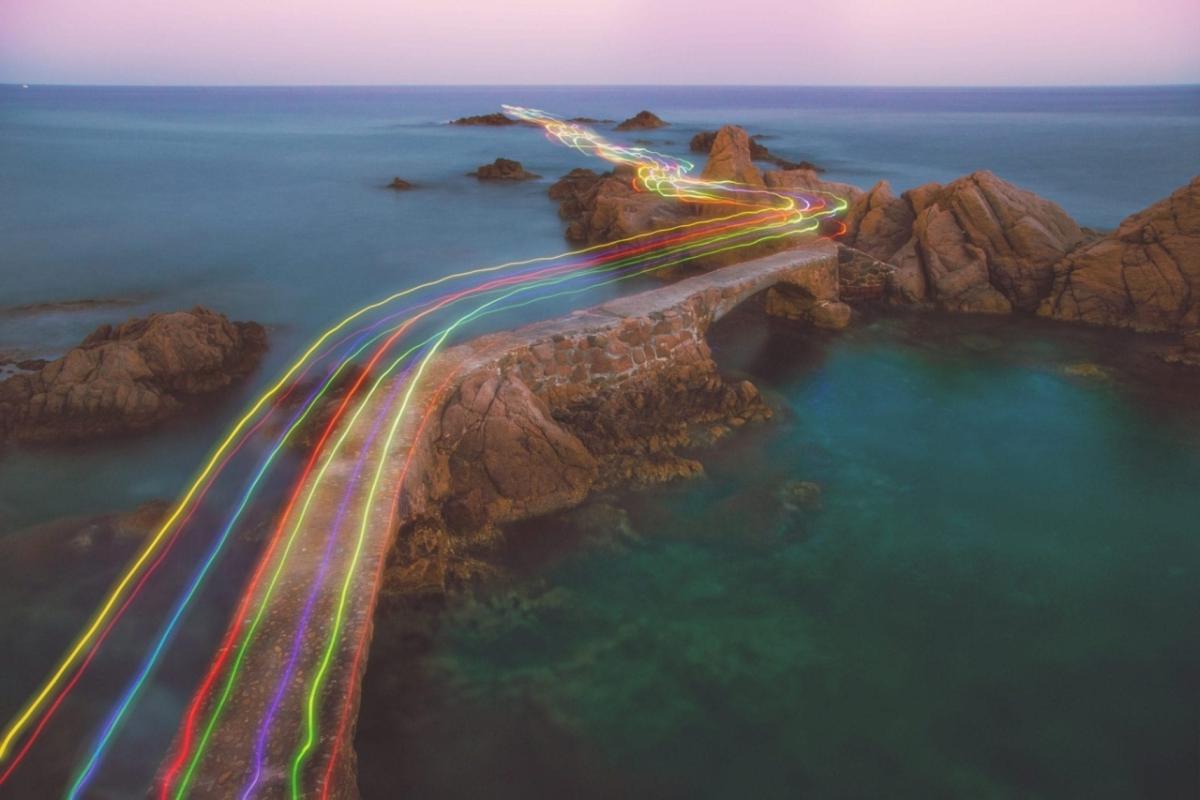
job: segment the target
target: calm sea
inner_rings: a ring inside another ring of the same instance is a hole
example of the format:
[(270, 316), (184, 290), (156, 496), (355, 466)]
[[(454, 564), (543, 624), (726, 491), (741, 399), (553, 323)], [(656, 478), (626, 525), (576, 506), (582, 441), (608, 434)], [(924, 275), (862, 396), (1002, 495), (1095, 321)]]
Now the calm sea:
[[(388, 681), (389, 629), (381, 625), (360, 740), (367, 797), (391, 797), (393, 782), (421, 796), (470, 796), (514, 780), (512, 794), (713, 796), (911, 797), (1195, 797), (1200, 550), (1195, 539), (1200, 425), (1184, 403), (1156, 403), (1121, 383), (1063, 375), (1063, 365), (1103, 358), (1116, 339), (1100, 334), (957, 320), (925, 328), (886, 318), (832, 339), (749, 330), (720, 344), (721, 356), (769, 390), (780, 419), (703, 456), (709, 478), (659, 492), (608, 498), (619, 542), (517, 568), (516, 599), (452, 614), (416, 677)], [(525, 128), (455, 128), (444, 121), (517, 103), (561, 114), (621, 119), (647, 107), (673, 124), (629, 137), (684, 156), (692, 134), (731, 121), (765, 137), (775, 153), (824, 165), (830, 179), (903, 189), (984, 168), (1058, 202), (1084, 225), (1106, 229), (1200, 173), (1200, 87), (1096, 89), (570, 88), (58, 88), (0, 86), (0, 354), (54, 357), (100, 323), (199, 304), (268, 325), (272, 346), (264, 370), (200, 418), (139, 438), (75, 449), (0, 453), (0, 535), (61, 516), (121, 509), (176, 494), (234, 413), (304, 342), (351, 308), (433, 275), (566, 249), (548, 183), (586, 160)], [(0, 711), (15, 708), (129, 552), (126, 542), (59, 573), (12, 564), (0, 576), (0, 632), (23, 656), (0, 680)], [(101, 782), (115, 797), (138, 794), (171, 733), (208, 640), (220, 633), (225, 617), (206, 606), (189, 621), (193, 649), (155, 679)], [(135, 620), (75, 714), (25, 780), (35, 788), (63, 779), (154, 622)], [(545, 179), (518, 185), (483, 185), (464, 174), (499, 155), (518, 159)], [(780, 499), (792, 479), (824, 486), (823, 510), (796, 510)], [(19, 309), (20, 305), (99, 300), (86, 310)], [(420, 185), (406, 194), (381, 188), (395, 175)], [(416, 684), (426, 699), (413, 706), (400, 694)], [(239, 580), (211, 589), (230, 602)]]

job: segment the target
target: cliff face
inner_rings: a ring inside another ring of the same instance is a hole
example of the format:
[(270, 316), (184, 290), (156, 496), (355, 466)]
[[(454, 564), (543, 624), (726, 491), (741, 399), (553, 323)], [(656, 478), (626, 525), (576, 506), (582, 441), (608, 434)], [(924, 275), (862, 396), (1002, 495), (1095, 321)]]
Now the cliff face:
[(246, 376), (256, 366), (266, 346), (265, 330), (255, 322), (232, 322), (220, 314), (199, 307), (189, 312), (174, 312), (130, 320), (118, 326), (103, 325), (67, 354), (32, 373), (15, 375), (0, 383), (0, 436), (27, 442), (71, 441), (142, 430), (158, 424), (180, 413), (191, 401), (221, 389)]
[(1200, 325), (1200, 243), (1200, 176), (1162, 201), (1124, 220), (1116, 231), (1082, 247), (1054, 267), (1052, 288), (1037, 310), (1041, 316), (1150, 331), (1195, 331)]

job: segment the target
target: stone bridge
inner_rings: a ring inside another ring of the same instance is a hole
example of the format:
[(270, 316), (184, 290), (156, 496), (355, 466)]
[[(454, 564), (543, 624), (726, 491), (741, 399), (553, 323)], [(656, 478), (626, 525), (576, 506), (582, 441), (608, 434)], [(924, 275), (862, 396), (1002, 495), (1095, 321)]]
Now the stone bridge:
[[(328, 775), (328, 797), (357, 798), (353, 737), (362, 675), (381, 583), (398, 592), (442, 591), (468, 571), (470, 544), (497, 525), (574, 506), (595, 489), (631, 482), (651, 482), (694, 473), (699, 465), (673, 452), (691, 441), (693, 430), (721, 431), (770, 414), (752, 384), (720, 377), (704, 337), (710, 325), (747, 299), (767, 290), (767, 311), (834, 327), (844, 324), (850, 310), (838, 302), (837, 253), (832, 242), (818, 241), (690, 278), (549, 321), (481, 337), (444, 351), (432, 362), (389, 453), (376, 436), (367, 463), (387, 462), (346, 596), (342, 597), (342, 576), (350, 574), (360, 520), (345, 525), (313, 611), (312, 640), (304, 643), (292, 686), (279, 707), (256, 797), (288, 797), (288, 760), (305, 728), (304, 688), (318, 669), (337, 606), (344, 602), (344, 618), (317, 711), (318, 735), (304, 774), (305, 796), (318, 796)], [(275, 599), (242, 666), (243, 679), (225, 709), (191, 789), (194, 797), (235, 798), (253, 767), (258, 724), (272, 700), (344, 491), (351, 489), (353, 508), (360, 507), (370, 480), (353, 480), (355, 460), (367, 436), (356, 429), (319, 486), (275, 591)], [(393, 398), (381, 387), (363, 419), (372, 419)]]

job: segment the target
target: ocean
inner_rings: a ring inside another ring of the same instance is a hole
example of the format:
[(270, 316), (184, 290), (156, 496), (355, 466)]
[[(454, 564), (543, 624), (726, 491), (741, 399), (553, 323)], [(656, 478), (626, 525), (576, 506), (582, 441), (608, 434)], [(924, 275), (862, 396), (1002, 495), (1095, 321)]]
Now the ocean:
[[(780, 418), (701, 456), (709, 475), (699, 482), (603, 499), (605, 526), (622, 530), (617, 545), (537, 558), (516, 548), (513, 582), (496, 590), (520, 598), (518, 619), (497, 600), (457, 609), (399, 687), (379, 661), (394, 651), (381, 625), (359, 739), (366, 797), (388, 797), (388, 775), (415, 793), (477, 793), (521, 771), (512, 796), (609, 788), (632, 796), (789, 796), (796, 786), (815, 797), (1194, 797), (1200, 728), (1195, 707), (1200, 651), (1192, 630), (1200, 608), (1200, 545), (1191, 534), (1199, 512), (1200, 426), (1186, 396), (1165, 402), (1122, 380), (1089, 381), (1061, 371), (1072, 363), (1102, 360), (1125, 336), (1003, 321), (882, 319), (833, 338), (746, 326), (716, 343), (723, 364), (766, 388)], [(515, 103), (562, 115), (621, 119), (648, 108), (672, 124), (627, 136), (683, 157), (695, 132), (737, 122), (784, 158), (817, 162), (831, 180), (904, 189), (985, 169), (1059, 203), (1083, 225), (1107, 230), (1200, 173), (1200, 87), (1081, 89), (922, 89), (715, 87), (98, 88), (1, 86), (0, 91), (0, 356), (55, 357), (103, 322), (200, 304), (267, 325), (271, 347), (262, 370), (195, 420), (129, 439), (68, 449), (0, 451), (0, 538), (54, 518), (126, 509), (178, 493), (231, 418), (304, 343), (346, 311), (430, 276), (567, 250), (548, 184), (587, 160), (525, 128), (452, 127), (445, 121)], [(24, 663), (0, 680), (0, 709), (14, 709), (128, 553), (119, 547), (66, 589), (47, 574), (0, 574), (9, 640), (20, 643)], [(187, 669), (157, 681), (102, 785), (125, 797), (147, 781), (189, 690)], [(484, 185), (465, 173), (500, 156), (517, 159), (543, 179), (517, 185)], [(778, 497), (794, 479), (822, 485), (822, 508), (797, 511)], [(82, 743), (67, 735), (33, 776), (58, 776)], [(523, 541), (535, 543), (581, 522), (534, 524)], [(545, 305), (494, 321), (508, 326), (556, 312)], [(220, 633), (222, 616), (193, 619), (201, 637)], [(408, 193), (382, 188), (396, 175), (418, 185)], [(397, 694), (416, 685), (423, 697), (415, 706)]]

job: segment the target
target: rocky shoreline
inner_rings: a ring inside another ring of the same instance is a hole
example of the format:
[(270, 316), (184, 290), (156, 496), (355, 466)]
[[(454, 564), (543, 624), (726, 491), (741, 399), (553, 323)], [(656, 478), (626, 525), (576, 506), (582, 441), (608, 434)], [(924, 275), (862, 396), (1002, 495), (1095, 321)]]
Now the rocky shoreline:
[(191, 311), (157, 314), (116, 325), (103, 325), (63, 356), (50, 362), (28, 362), (31, 369), (0, 381), (0, 442), (43, 443), (75, 442), (147, 430), (182, 414), (201, 400), (245, 378), (257, 366), (266, 348), (266, 330), (255, 322), (232, 322), (222, 315), (199, 306)]

